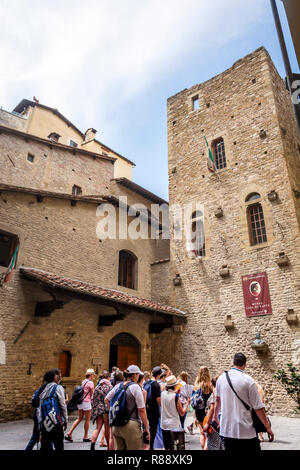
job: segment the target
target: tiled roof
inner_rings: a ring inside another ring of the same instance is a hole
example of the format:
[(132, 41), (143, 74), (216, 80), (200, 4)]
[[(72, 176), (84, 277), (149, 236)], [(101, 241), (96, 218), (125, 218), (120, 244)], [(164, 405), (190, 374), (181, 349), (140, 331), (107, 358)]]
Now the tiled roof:
[(26, 194), (30, 194), (36, 196), (53, 198), (62, 199), (66, 199), (81, 202), (88, 202), (100, 204), (100, 203), (111, 202), (117, 205), (118, 201), (114, 196), (96, 195), (75, 195), (44, 190), (40, 189), (23, 187), (21, 186), (9, 185), (0, 183), (0, 191), (16, 192)]
[(161, 304), (152, 300), (142, 298), (116, 290), (105, 288), (81, 281), (68, 278), (52, 273), (47, 272), (42, 270), (28, 267), (19, 267), (21, 274), (25, 277), (48, 285), (54, 287), (90, 296), (128, 305), (139, 309), (152, 311), (175, 316), (186, 317), (185, 312), (168, 305)]
[(168, 204), (168, 202), (156, 195), (147, 190), (141, 186), (135, 183), (127, 178), (123, 177), (119, 177), (121, 178), (114, 178), (113, 181), (139, 194), (153, 202), (157, 204)]

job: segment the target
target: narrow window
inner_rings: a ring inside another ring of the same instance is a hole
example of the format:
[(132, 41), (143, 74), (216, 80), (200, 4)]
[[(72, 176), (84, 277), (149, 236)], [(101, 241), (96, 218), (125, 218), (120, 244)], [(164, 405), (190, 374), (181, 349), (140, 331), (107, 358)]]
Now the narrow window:
[(226, 160), (225, 147), (223, 138), (219, 138), (213, 142), (213, 149), (216, 167), (217, 169), (221, 169), (226, 167)]
[(48, 137), (51, 141), (56, 142), (58, 142), (60, 137), (61, 137), (58, 133), (54, 132), (53, 132), (49, 134)]
[(0, 266), (8, 267), (10, 264), (12, 260), (17, 247), (19, 243), (18, 238), (17, 236), (8, 233), (3, 231), (0, 231)]
[(59, 364), (58, 368), (60, 369), (62, 377), (70, 377), (71, 366), (72, 356), (70, 352), (68, 351), (62, 351), (59, 357)]
[(82, 193), (82, 188), (76, 185), (73, 185), (72, 190), (72, 195), (81, 195)]
[(195, 95), (192, 99), (192, 102), (193, 110), (199, 109), (199, 98), (197, 94), (196, 97)]
[(118, 285), (132, 289), (137, 289), (137, 260), (136, 256), (128, 251), (122, 250), (119, 253), (119, 268), (118, 281)]
[(32, 163), (33, 163), (34, 159), (34, 155), (33, 155), (29, 153), (28, 152), (27, 159), (28, 161)]
[[(250, 202), (247, 209), (247, 214), (250, 244), (252, 246), (263, 243), (267, 242), (266, 228), (265, 225), (263, 210), (261, 203), (257, 200), (261, 197), (259, 193), (252, 193), (246, 198), (246, 202)], [(251, 201), (255, 201), (256, 200), (258, 201), (252, 204)]]
[(206, 255), (205, 245), (204, 219), (202, 211), (195, 211), (191, 217), (191, 227), (190, 240), (189, 249), (190, 253), (197, 257), (202, 257)]

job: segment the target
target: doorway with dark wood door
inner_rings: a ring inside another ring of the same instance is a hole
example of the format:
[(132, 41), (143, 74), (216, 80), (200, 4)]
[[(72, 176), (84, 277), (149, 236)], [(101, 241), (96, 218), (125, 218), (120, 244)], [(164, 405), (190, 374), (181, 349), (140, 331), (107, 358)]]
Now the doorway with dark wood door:
[(124, 371), (130, 365), (134, 364), (140, 366), (140, 344), (137, 339), (133, 336), (127, 333), (121, 333), (112, 338), (110, 345), (110, 349), (109, 368), (111, 372), (112, 366), (117, 366), (120, 370)]

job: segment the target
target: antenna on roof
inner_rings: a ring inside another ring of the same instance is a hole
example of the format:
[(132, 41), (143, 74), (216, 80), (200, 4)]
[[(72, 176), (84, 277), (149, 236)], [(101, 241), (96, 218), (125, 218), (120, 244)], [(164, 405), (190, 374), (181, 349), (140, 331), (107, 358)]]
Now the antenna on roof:
[(34, 95), (33, 100), (37, 103), (39, 103), (39, 101)]

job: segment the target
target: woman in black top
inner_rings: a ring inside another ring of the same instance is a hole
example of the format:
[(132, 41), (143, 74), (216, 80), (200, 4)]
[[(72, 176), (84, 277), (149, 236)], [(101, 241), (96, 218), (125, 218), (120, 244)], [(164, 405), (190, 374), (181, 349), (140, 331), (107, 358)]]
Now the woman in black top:
[(207, 439), (205, 434), (203, 431), (203, 421), (206, 414), (206, 410), (207, 402), (213, 390), (210, 373), (208, 367), (202, 366), (199, 370), (197, 377), (195, 381), (194, 391), (202, 390), (203, 406), (201, 409), (196, 409), (195, 412), (196, 415), (195, 426), (199, 426), (200, 430), (200, 444), (203, 450), (205, 449), (207, 444)]

